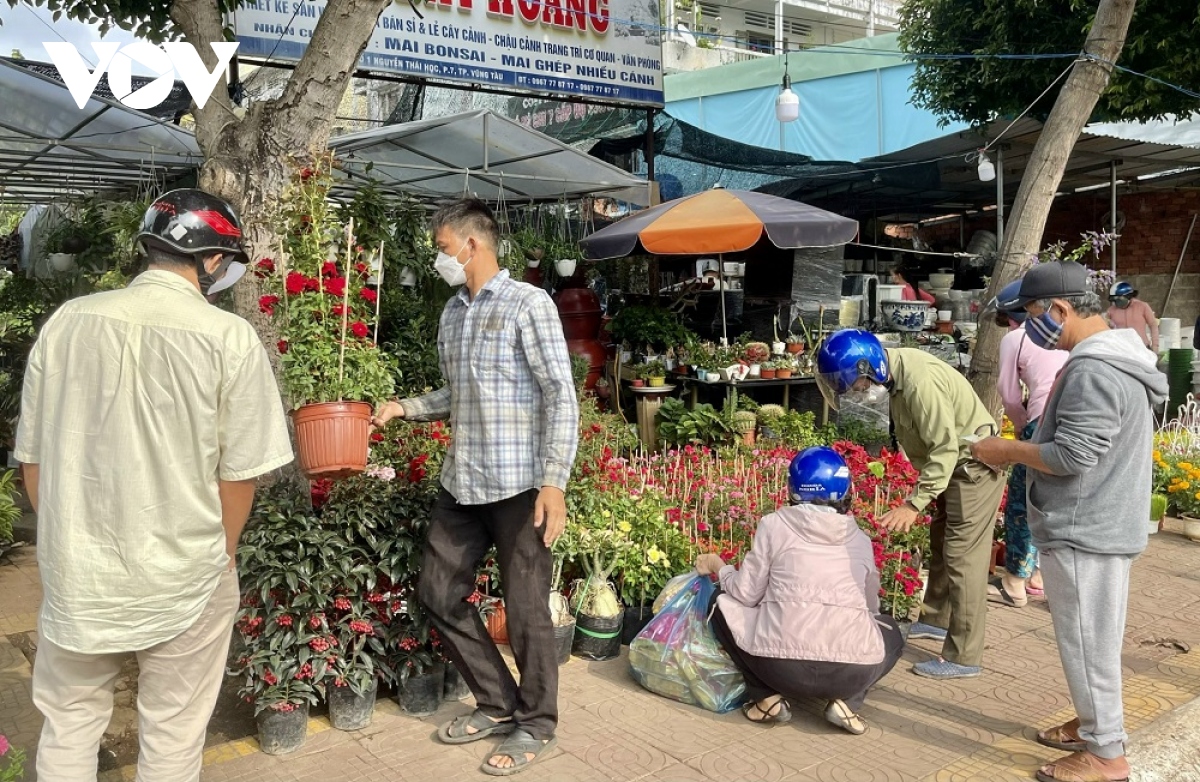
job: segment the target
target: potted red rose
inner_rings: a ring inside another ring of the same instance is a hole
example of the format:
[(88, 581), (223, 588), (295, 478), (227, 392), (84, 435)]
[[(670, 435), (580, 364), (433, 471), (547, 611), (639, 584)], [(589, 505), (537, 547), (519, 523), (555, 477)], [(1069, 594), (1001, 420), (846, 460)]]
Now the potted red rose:
[(388, 359), (376, 346), (378, 291), (370, 285), (373, 257), (381, 248), (365, 248), (355, 243), (352, 222), (343, 228), (328, 207), (331, 160), (324, 157), (298, 173), (284, 201), (285, 238), (280, 258), (260, 260), (255, 269), (269, 291), (258, 302), (261, 310), (275, 319), (280, 333), (281, 379), (292, 406), (301, 468), (311, 478), (340, 478), (362, 472), (366, 467), (372, 402), (390, 397), (394, 385)]

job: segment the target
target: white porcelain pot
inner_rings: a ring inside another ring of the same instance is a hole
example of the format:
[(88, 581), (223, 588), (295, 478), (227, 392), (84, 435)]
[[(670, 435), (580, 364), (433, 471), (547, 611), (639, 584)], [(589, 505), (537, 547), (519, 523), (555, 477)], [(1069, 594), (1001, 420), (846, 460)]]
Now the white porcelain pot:
[(1159, 533), (1159, 520), (1152, 519), (1148, 521), (1148, 526), (1147, 530), (1148, 534), (1153, 535)]
[(530, 259), (532, 260), (527, 260), (527, 268), (539, 268), (541, 261), (539, 260), (534, 260)]
[(555, 267), (558, 274), (564, 278), (568, 278), (574, 275), (577, 267), (577, 260), (573, 259), (560, 259), (555, 262)]
[(1196, 519), (1184, 518), (1185, 530), (1185, 535), (1189, 540), (1200, 542), (1200, 519)]
[(664, 358), (663, 361), (665, 368), (669, 371), (673, 371), (678, 365), (677, 359), (671, 358)]
[(942, 273), (933, 273), (929, 275), (928, 287), (933, 288), (941, 288), (948, 289), (952, 286), (955, 274), (951, 272), (944, 272)]
[(52, 269), (59, 272), (65, 272), (74, 269), (75, 265), (75, 255), (67, 253), (52, 253), (48, 255), (48, 260)]
[(706, 378), (709, 383), (718, 382), (721, 378), (720, 373), (716, 372), (708, 371)]
[(499, 242), (498, 251), (498, 257), (504, 258), (511, 254), (512, 250), (512, 242), (508, 239), (503, 239)]
[(786, 349), (786, 344), (783, 342), (773, 342), (771, 350), (773, 355), (781, 355), (785, 353)]

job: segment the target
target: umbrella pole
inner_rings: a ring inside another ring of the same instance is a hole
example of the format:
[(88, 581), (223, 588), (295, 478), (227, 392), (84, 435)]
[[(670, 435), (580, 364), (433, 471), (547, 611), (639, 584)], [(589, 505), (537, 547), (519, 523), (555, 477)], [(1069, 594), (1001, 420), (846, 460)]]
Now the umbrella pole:
[(725, 283), (723, 275), (723, 269), (724, 265), (723, 258), (723, 254), (718, 254), (719, 270), (719, 292), (721, 305), (722, 325), (722, 345), (728, 346), (725, 293)]

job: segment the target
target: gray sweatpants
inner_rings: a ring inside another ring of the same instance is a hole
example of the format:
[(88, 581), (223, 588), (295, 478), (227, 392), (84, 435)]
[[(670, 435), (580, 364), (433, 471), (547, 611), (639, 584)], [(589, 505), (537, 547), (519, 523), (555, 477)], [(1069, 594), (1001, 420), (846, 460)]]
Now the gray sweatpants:
[(1041, 568), (1063, 669), (1080, 724), (1079, 734), (1093, 754), (1109, 759), (1123, 756), (1126, 737), (1123, 720), (1121, 649), (1125, 626), (1132, 556), (1088, 553), (1069, 547), (1041, 551)]

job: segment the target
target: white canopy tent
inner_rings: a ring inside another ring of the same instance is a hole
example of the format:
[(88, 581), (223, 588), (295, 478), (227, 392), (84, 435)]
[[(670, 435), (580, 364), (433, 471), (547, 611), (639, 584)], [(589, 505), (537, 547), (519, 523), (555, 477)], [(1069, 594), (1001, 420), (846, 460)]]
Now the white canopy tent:
[(94, 96), (80, 109), (65, 86), (58, 81), (0, 58), (0, 158), (0, 202), (44, 203), (69, 197), (137, 186), (141, 182), (170, 180), (196, 169), (202, 158), (192, 133), (149, 115), (126, 108), (118, 102)]
[(341, 189), (351, 189), (368, 180), (375, 180), (381, 188), (428, 198), (450, 198), (472, 193), (486, 201), (554, 201), (592, 195), (604, 195), (644, 207), (650, 204), (650, 186), (643, 180), (490, 110), (477, 110), (460, 114), (391, 126), (340, 136), (329, 145), (343, 163)]

